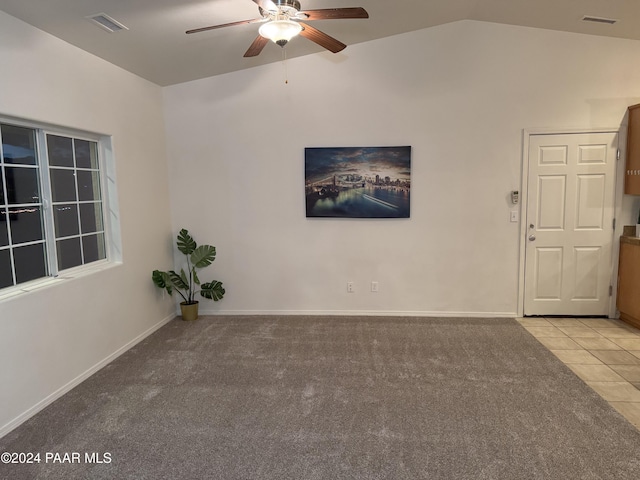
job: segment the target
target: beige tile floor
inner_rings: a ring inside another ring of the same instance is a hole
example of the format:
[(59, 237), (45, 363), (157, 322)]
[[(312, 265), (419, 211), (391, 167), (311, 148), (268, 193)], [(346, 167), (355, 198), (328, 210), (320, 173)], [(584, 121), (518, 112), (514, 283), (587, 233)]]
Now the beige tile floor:
[(527, 330), (552, 352), (587, 384), (599, 394), (635, 426), (640, 430), (640, 330), (633, 327), (619, 320), (592, 318), (535, 318), (517, 318), (523, 327)]

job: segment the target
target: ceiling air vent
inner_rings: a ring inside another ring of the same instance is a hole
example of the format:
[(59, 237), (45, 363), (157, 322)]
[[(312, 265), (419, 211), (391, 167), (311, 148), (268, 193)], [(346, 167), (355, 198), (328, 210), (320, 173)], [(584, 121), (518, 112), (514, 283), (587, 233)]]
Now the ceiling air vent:
[(613, 25), (613, 24), (617, 23), (618, 20), (614, 19), (610, 19), (601, 17), (588, 16), (584, 16), (581, 20), (588, 22), (600, 23)]
[(107, 15), (103, 13), (96, 14), (86, 17), (89, 20), (105, 30), (111, 33), (117, 32), (121, 30), (128, 30), (128, 28)]

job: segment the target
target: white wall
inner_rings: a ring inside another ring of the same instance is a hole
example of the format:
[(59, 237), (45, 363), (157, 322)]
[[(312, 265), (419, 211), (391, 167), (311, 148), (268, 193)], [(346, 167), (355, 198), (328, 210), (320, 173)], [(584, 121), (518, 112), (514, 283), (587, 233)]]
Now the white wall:
[[(219, 256), (211, 270), (201, 277), (222, 279), (228, 291), (223, 302), (203, 304), (205, 311), (270, 313), (359, 312), (490, 315), (514, 315), (517, 310), (520, 225), (509, 222), (509, 191), (520, 188), (524, 128), (620, 127), (628, 105), (640, 102), (640, 42), (469, 21), (464, 21), (348, 47), (341, 55), (322, 54), (287, 60), (288, 84), (284, 84), (284, 67), (280, 63), (165, 88), (166, 115), (173, 228), (187, 227), (199, 241), (216, 244)], [(403, 220), (306, 219), (304, 205), (304, 148), (316, 146), (375, 146), (412, 145), (412, 218)], [(625, 198), (620, 225), (631, 222), (633, 198)], [(379, 281), (380, 293), (370, 293), (370, 281)], [(346, 293), (346, 281), (355, 281), (356, 293)]]
[(174, 307), (151, 283), (151, 270), (171, 265), (170, 225), (166, 155), (164, 137), (162, 90), (156, 86), (0, 12), (0, 62), (3, 66), (0, 78), (0, 114), (112, 135), (115, 154), (120, 213), (123, 262), (120, 266), (0, 302), (0, 436), (40, 408), (106, 359), (174, 315)]

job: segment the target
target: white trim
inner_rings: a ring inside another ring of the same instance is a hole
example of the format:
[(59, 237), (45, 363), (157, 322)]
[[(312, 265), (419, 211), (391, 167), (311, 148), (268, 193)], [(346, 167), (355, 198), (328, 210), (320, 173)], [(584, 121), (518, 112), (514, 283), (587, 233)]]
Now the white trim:
[(264, 316), (273, 315), (296, 316), (315, 316), (319, 315), (332, 316), (380, 316), (415, 317), (480, 318), (513, 318), (517, 317), (516, 312), (466, 312), (444, 311), (385, 311), (363, 310), (212, 310), (199, 308), (199, 316), (208, 315), (216, 316), (227, 315), (234, 316), (243, 315)]
[(0, 303), (8, 299), (13, 299), (20, 295), (25, 294), (45, 288), (60, 284), (62, 282), (79, 278), (102, 271), (121, 266), (122, 262), (110, 262), (106, 260), (102, 260), (63, 271), (59, 276), (51, 277), (44, 277), (10, 287), (0, 289)]
[(620, 127), (618, 134), (618, 147), (620, 154), (616, 171), (615, 198), (614, 216), (616, 220), (616, 227), (614, 231), (614, 239), (612, 251), (612, 280), (611, 278), (612, 293), (610, 305), (609, 318), (619, 318), (617, 307), (617, 292), (620, 242), (616, 240), (622, 235), (625, 222), (623, 220), (623, 209), (624, 189), (628, 130), (628, 109), (625, 113), (623, 122)]
[(35, 129), (50, 130), (57, 134), (69, 135), (86, 140), (95, 141), (101, 141), (108, 134), (88, 131), (82, 129), (54, 124), (44, 121), (23, 118), (0, 114), (0, 123), (6, 123), (17, 126)]
[(122, 262), (123, 258), (122, 253), (122, 241), (120, 223), (120, 216), (116, 175), (116, 164), (114, 151), (113, 138), (110, 136), (102, 136), (98, 143), (101, 181), (103, 192), (103, 230), (105, 233), (105, 241), (107, 249), (107, 259), (111, 262)]
[[(517, 317), (524, 317), (525, 250), (527, 232), (526, 217), (526, 200), (528, 196), (529, 156), (530, 137), (536, 135), (588, 134), (601, 133), (613, 133), (618, 134), (618, 147), (622, 152), (621, 137), (622, 126), (618, 127), (586, 128), (533, 128), (523, 129), (522, 165), (520, 193), (520, 220), (518, 290)], [(622, 200), (622, 192), (620, 191), (619, 170), (620, 165), (617, 165), (615, 172), (614, 215), (619, 219)], [(617, 249), (614, 235), (613, 254), (611, 261), (613, 268), (611, 284), (615, 284), (616, 280), (613, 276), (618, 271), (614, 260), (617, 256)], [(615, 318), (615, 295), (610, 301), (609, 318)], [(617, 226), (613, 235), (622, 227)], [(625, 158), (621, 155), (620, 162)]]
[(569, 127), (567, 128), (527, 128), (523, 129), (523, 133), (527, 136), (534, 135), (552, 135), (575, 134), (579, 134), (584, 133), (584, 134), (607, 133), (620, 133), (620, 127), (597, 127), (591, 128)]
[(0, 428), (0, 438), (1, 438), (39, 412), (56, 400), (68, 392), (102, 368), (130, 349), (176, 317), (175, 313), (168, 316), (148, 329), (108, 356), (45, 398), (16, 417)]
[(55, 230), (52, 200), (51, 180), (49, 170), (48, 148), (46, 140), (46, 133), (44, 129), (35, 129), (37, 146), (37, 165), (39, 169), (40, 186), (43, 205), (42, 209), (43, 231), (45, 243), (47, 270), (48, 274), (54, 277), (57, 270), (57, 251), (55, 243)]

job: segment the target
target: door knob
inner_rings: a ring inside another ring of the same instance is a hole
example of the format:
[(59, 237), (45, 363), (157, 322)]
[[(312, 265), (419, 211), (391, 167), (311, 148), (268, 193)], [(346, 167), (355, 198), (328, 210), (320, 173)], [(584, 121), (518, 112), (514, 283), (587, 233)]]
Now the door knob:
[(536, 236), (532, 234), (533, 235), (529, 235), (528, 239), (530, 240), (528, 241), (534, 241), (536, 240)]

